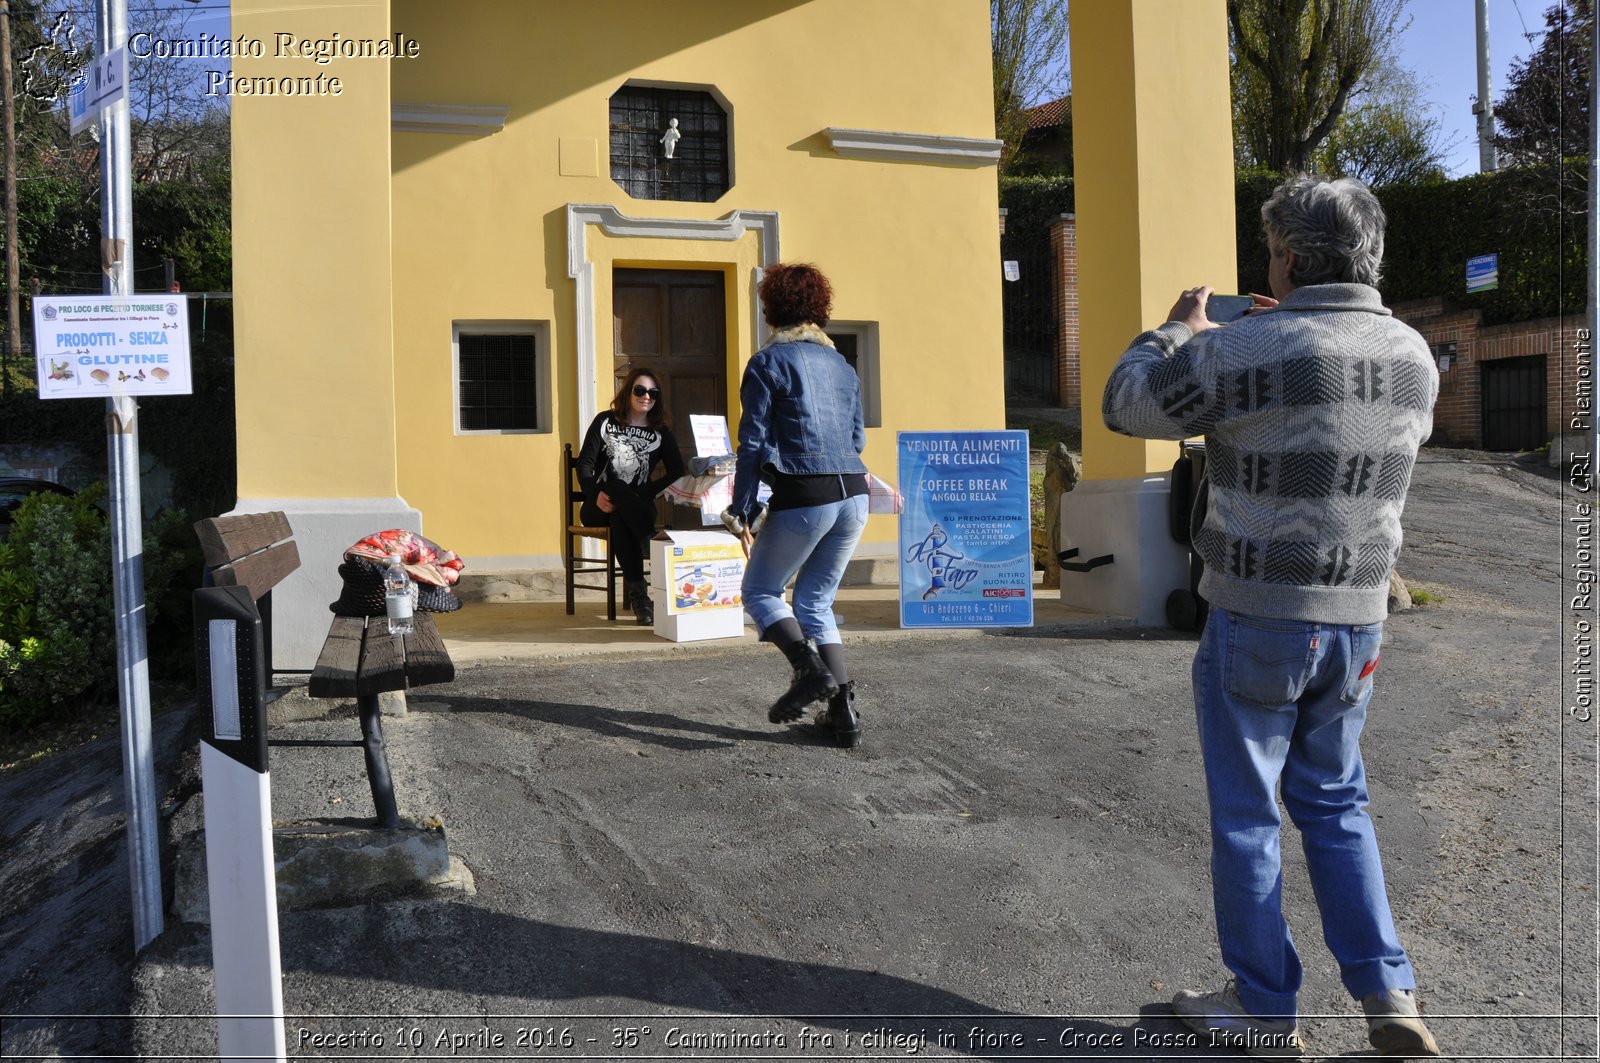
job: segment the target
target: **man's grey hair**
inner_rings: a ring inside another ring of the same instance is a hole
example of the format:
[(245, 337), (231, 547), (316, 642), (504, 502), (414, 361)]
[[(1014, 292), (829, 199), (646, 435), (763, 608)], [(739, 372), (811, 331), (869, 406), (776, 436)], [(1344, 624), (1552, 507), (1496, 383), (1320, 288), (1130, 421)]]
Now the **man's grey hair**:
[(1355, 178), (1322, 179), (1299, 175), (1279, 185), (1261, 209), (1264, 230), (1273, 251), (1292, 251), (1297, 257), (1289, 279), (1297, 287), (1330, 283), (1359, 283), (1376, 286), (1381, 275), (1386, 217), (1381, 205), (1367, 186)]

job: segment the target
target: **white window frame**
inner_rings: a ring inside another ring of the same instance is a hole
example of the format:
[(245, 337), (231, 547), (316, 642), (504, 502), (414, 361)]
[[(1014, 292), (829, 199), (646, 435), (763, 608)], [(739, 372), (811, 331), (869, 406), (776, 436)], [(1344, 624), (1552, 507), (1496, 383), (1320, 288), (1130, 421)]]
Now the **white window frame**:
[(856, 368), (860, 382), (864, 424), (868, 428), (882, 427), (881, 400), (881, 379), (879, 349), (879, 323), (875, 321), (843, 320), (831, 320), (823, 331), (853, 334), (857, 339), (857, 353)]
[[(451, 342), (452, 384), (452, 422), (455, 436), (492, 436), (549, 434), (552, 430), (552, 419), (550, 322), (535, 320), (457, 320), (452, 322)], [(535, 347), (535, 427), (516, 429), (462, 429), (461, 422), (460, 340), (463, 335), (475, 336), (492, 335), (532, 335)]]

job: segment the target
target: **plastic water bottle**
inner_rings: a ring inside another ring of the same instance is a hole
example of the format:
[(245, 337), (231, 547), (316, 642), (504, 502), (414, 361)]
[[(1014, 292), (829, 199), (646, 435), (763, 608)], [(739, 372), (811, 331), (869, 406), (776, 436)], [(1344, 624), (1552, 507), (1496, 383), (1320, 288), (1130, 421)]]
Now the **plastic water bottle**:
[(411, 580), (403, 568), (399, 554), (393, 553), (389, 555), (384, 577), (386, 613), (389, 635), (410, 635), (413, 630), (413, 604), (411, 590)]

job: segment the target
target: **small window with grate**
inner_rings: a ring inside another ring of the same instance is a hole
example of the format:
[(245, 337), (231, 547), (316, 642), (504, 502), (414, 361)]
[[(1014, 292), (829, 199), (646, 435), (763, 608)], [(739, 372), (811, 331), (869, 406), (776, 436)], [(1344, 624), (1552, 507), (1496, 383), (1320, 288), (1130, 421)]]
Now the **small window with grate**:
[(626, 85), (610, 99), (610, 162), (612, 179), (635, 199), (713, 202), (730, 188), (728, 115), (715, 97), (705, 91)]
[(458, 431), (464, 433), (533, 432), (546, 430), (541, 405), (541, 380), (546, 378), (540, 363), (541, 335), (536, 329), (517, 330), (477, 331), (468, 326), (457, 326), (456, 335)]

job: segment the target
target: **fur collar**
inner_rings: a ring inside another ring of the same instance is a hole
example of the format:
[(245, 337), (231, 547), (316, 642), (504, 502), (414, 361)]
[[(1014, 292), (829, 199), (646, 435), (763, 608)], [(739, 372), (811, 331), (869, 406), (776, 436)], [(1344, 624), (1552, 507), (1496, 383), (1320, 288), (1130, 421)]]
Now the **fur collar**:
[(810, 342), (825, 346), (832, 349), (835, 345), (822, 329), (811, 323), (804, 323), (774, 331), (767, 346), (783, 343)]

